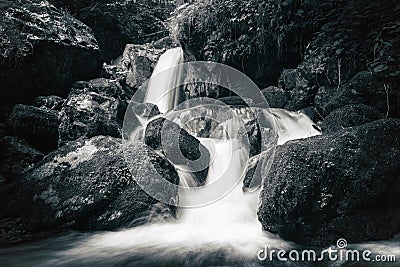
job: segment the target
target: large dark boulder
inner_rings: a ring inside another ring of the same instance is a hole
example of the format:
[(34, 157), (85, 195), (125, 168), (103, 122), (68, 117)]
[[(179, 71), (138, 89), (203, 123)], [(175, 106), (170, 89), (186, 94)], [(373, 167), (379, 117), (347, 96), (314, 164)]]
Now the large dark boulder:
[(2, 1), (0, 8), (0, 24), (2, 25), (0, 49), (0, 78), (2, 82), (2, 89), (0, 93), (0, 99), (7, 98), (9, 103), (32, 102), (37, 96), (54, 94), (62, 96), (67, 95), (74, 81), (82, 79), (87, 79), (96, 76), (101, 68), (101, 60), (97, 43), (90, 28), (67, 13), (55, 7), (45, 0), (19, 0), (15, 1)]
[(44, 154), (32, 147), (26, 140), (16, 137), (7, 136), (0, 139), (0, 172), (8, 182), (14, 181), (32, 167), (36, 163), (40, 161), (44, 156)]
[(278, 234), (285, 239), (305, 244), (324, 245), (334, 244), (338, 238), (346, 238), (349, 243), (363, 241), (388, 239), (399, 232), (400, 218), (400, 205), (398, 198), (400, 191), (400, 163), (398, 159), (400, 155), (400, 119), (387, 119), (378, 121), (358, 127), (348, 128), (331, 135), (324, 135), (296, 141), (291, 141), (277, 148), (274, 162), (269, 173), (263, 173), (263, 189), (261, 193), (261, 204), (258, 211), (258, 215), (264, 229)]
[[(22, 180), (18, 185), (17, 193), (11, 195), (20, 202), (15, 206), (20, 207), (19, 211), (22, 215), (22, 220), (27, 229), (33, 232), (52, 229), (113, 229), (145, 221), (151, 211), (163, 206), (170, 211), (170, 215), (174, 215), (174, 210), (167, 205), (162, 204), (147, 194), (138, 186), (137, 181), (151, 181), (155, 171), (168, 181), (174, 184), (179, 184), (179, 178), (174, 168), (170, 163), (143, 144), (132, 144), (127, 151), (131, 155), (129, 168), (126, 164), (122, 149), (121, 140), (110, 137), (99, 136), (88, 140), (82, 139), (69, 143), (47, 156), (24, 176)], [(130, 168), (136, 171), (130, 173)]]
[[(148, 123), (145, 132), (145, 143), (153, 149), (163, 154), (175, 165), (182, 165), (188, 167), (187, 171), (192, 172), (198, 184), (202, 186), (205, 182), (208, 174), (208, 170), (210, 155), (206, 147), (201, 144), (200, 141), (191, 135), (177, 124), (164, 118), (157, 118)], [(187, 165), (188, 161), (194, 162), (194, 164)]]
[(8, 134), (21, 137), (27, 140), (41, 151), (48, 152), (57, 148), (58, 138), (58, 128), (60, 123), (59, 112), (53, 110), (18, 104), (13, 109), (7, 121)]
[(79, 10), (77, 18), (90, 27), (93, 31), (95, 36), (98, 41), (101, 53), (105, 61), (108, 62), (114, 58), (121, 55), (124, 49), (127, 44), (141, 44), (157, 40), (168, 35), (169, 31), (159, 17), (157, 17), (157, 8), (168, 9), (167, 4), (151, 3), (151, 1), (124, 1), (118, 0), (116, 1), (106, 1), (94, 2), (90, 5)]
[(336, 132), (345, 128), (350, 127), (362, 125), (376, 120), (383, 119), (383, 115), (376, 109), (372, 107), (361, 104), (351, 104), (335, 110), (328, 115), (320, 125), (323, 133), (327, 134)]
[(95, 136), (102, 135), (106, 135), (114, 137), (122, 137), (121, 131), (123, 119), (128, 103), (129, 99), (131, 95), (129, 91), (125, 91), (117, 81), (113, 81), (101, 78), (89, 81), (90, 82), (79, 82), (75, 84), (65, 103), (62, 108), (60, 115), (61, 119), (61, 123), (59, 129), (59, 145), (63, 145), (69, 141), (75, 140), (81, 137), (89, 138)]

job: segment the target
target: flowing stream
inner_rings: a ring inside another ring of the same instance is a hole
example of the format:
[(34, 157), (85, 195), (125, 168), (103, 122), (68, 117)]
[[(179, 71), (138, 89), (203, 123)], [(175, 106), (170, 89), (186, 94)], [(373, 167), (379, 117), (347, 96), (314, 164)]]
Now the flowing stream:
[[(218, 201), (197, 208), (178, 208), (177, 220), (155, 222), (141, 226), (112, 231), (89, 233), (73, 233), (26, 245), (0, 250), (0, 266), (6, 266), (127, 266), (187, 266), (232, 265), (257, 266), (261, 264), (257, 259), (257, 251), (267, 245), (271, 248), (286, 249), (294, 246), (274, 235), (263, 231), (256, 215), (259, 190), (253, 193), (247, 193), (242, 190), (243, 177), (248, 158), (248, 151), (233, 134), (224, 134), (223, 130), (220, 134), (215, 134), (211, 137), (198, 137), (202, 144), (210, 150), (211, 160), (206, 185), (210, 185), (220, 179), (231, 179), (239, 181), (231, 191)], [(311, 120), (305, 115), (278, 109), (266, 110), (275, 117), (278, 136), (278, 144), (283, 144), (289, 140), (307, 137), (319, 134)], [(161, 112), (169, 111), (179, 103), (180, 92), (170, 92), (163, 100), (159, 99), (160, 95), (174, 84), (180, 74), (173, 72), (164, 77), (164, 81), (149, 84), (145, 99), (149, 103), (157, 104)], [(160, 73), (172, 66), (183, 62), (182, 48), (174, 48), (161, 56), (154, 73)], [(200, 198), (209, 193), (206, 189), (195, 189), (197, 194), (180, 193), (179, 199), (189, 205), (196, 197)], [(226, 120), (224, 123), (229, 132), (234, 132), (236, 127), (235, 120)], [(189, 178), (179, 171), (182, 185), (190, 185)], [(182, 125), (191, 133), (198, 136), (195, 125)], [(246, 118), (246, 111), (236, 111), (242, 118)], [(179, 118), (185, 120), (184, 111)], [(204, 109), (205, 114), (211, 110)], [(214, 131), (219, 126), (215, 124)]]

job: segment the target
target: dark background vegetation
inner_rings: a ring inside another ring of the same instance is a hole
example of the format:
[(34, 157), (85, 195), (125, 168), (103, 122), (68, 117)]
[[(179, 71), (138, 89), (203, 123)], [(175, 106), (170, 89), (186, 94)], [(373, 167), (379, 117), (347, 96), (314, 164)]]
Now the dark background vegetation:
[[(143, 214), (157, 214), (169, 219), (175, 216), (175, 209), (155, 201), (137, 186), (135, 179), (151, 179), (151, 175), (143, 167), (151, 163), (171, 181), (177, 182), (177, 175), (172, 165), (159, 153), (143, 146), (133, 147), (136, 155), (150, 155), (148, 159), (141, 158), (136, 161), (137, 177), (133, 177), (123, 162), (121, 152), (122, 121), (130, 98), (142, 83), (149, 78), (160, 55), (171, 47), (182, 46), (186, 60), (210, 60), (230, 65), (242, 71), (255, 81), (272, 107), (305, 113), (322, 128), (322, 137), (291, 142), (277, 149), (277, 160), (270, 173), (262, 173), (263, 191), (258, 215), (265, 229), (300, 243), (323, 245), (330, 244), (340, 237), (349, 237), (349, 242), (388, 239), (399, 232), (400, 218), (398, 199), (399, 192), (400, 74), (400, 4), (395, 0), (222, 0), (216, 1), (96, 0), (0, 0), (0, 189), (1, 203), (0, 208), (1, 246), (34, 240), (61, 230), (100, 230), (137, 225)], [(188, 97), (209, 96), (235, 107), (242, 106), (243, 100), (210, 85), (186, 87)], [(188, 151), (198, 149), (198, 144), (186, 133), (182, 131), (182, 139)], [(249, 124), (247, 131), (253, 139), (257, 139), (257, 125)], [(143, 105), (140, 112), (158, 114), (157, 107)], [(256, 155), (252, 162), (259, 162), (263, 156)]]

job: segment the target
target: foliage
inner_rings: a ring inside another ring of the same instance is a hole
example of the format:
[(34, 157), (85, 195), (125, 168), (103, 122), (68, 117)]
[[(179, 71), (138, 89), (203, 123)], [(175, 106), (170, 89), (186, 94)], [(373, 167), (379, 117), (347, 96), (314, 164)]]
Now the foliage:
[(164, 37), (169, 33), (164, 23), (165, 17), (172, 10), (172, 6), (168, 4), (161, 4), (152, 0), (135, 1), (119, 0), (108, 2), (98, 2), (87, 7), (81, 8), (75, 17), (87, 25), (92, 29), (99, 44), (102, 55), (105, 61), (109, 61), (116, 57), (120, 56), (124, 50), (126, 44), (141, 44), (157, 40)]
[(400, 77), (400, 44), (400, 6), (396, 0), (369, 1), (357, 0), (246, 0), (221, 0), (217, 1), (194, 1), (178, 10), (173, 20), (176, 37), (185, 47), (193, 51), (199, 60), (211, 60), (230, 64), (236, 61), (237, 65), (249, 58), (270, 59), (272, 54), (282, 58), (292, 58), (290, 61), (300, 63), (302, 55), (305, 54), (300, 68), (307, 74), (311, 76), (324, 76), (330, 85), (340, 85), (357, 72), (366, 69), (383, 78), (395, 78)]
[(310, 0), (306, 1), (294, 0), (279, 1), (275, 0), (250, 0), (246, 1), (238, 0), (223, 0), (205, 3), (199, 1), (185, 7), (177, 12), (176, 21), (178, 25), (177, 38), (184, 44), (188, 45), (192, 50), (201, 52), (197, 55), (201, 58), (225, 62), (233, 58), (245, 58), (251, 55), (264, 54), (274, 49), (276, 53), (281, 53), (295, 42), (298, 51), (303, 50), (306, 42), (313, 30), (318, 27), (320, 21), (319, 17), (321, 12), (325, 12), (341, 4), (341, 0), (336, 2)]
[(400, 77), (400, 19), (400, 6), (395, 0), (377, 1), (372, 1), (352, 0), (342, 7), (335, 11), (333, 18), (327, 21), (321, 29), (315, 36), (310, 43), (307, 49), (304, 62), (301, 67), (308, 73), (326, 76), (331, 84), (341, 85), (343, 81), (347, 80), (358, 71), (367, 69), (373, 73), (383, 78), (387, 78)]
[(64, 8), (72, 13), (72, 14), (77, 15), (81, 9), (86, 8), (96, 8), (97, 5), (101, 4), (118, 5), (123, 6), (134, 5), (137, 10), (152, 10), (152, 14), (153, 14), (160, 19), (164, 19), (168, 18), (170, 12), (172, 12), (176, 6), (173, 2), (169, 1), (151, 0), (90, 0), (50, 0), (51, 3), (58, 7)]

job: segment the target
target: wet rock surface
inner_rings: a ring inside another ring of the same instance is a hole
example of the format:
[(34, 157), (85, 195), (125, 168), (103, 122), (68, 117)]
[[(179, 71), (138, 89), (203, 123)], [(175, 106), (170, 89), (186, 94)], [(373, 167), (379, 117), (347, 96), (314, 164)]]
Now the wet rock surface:
[(43, 152), (49, 152), (57, 148), (58, 138), (58, 128), (60, 123), (59, 112), (57, 111), (44, 108), (37, 108), (37, 107), (18, 104), (13, 108), (7, 121), (8, 134), (23, 138), (29, 141), (33, 145)]
[(243, 190), (246, 191), (250, 190), (253, 188), (259, 188), (257, 187), (261, 185), (261, 174), (257, 171), (257, 167), (258, 169), (260, 165), (260, 155), (257, 155), (250, 158), (249, 159), (247, 165), (243, 182)]
[(59, 145), (63, 145), (69, 141), (75, 140), (81, 137), (88, 138), (99, 135), (106, 135), (114, 137), (122, 137), (121, 133), (123, 118), (131, 95), (129, 91), (124, 90), (118, 81), (113, 81), (101, 78), (89, 81), (90, 82), (79, 82), (75, 84), (60, 113), (61, 121), (59, 129)]
[[(182, 129), (179, 125), (164, 118), (158, 118), (151, 121), (147, 126), (145, 133), (145, 143), (153, 149), (163, 154), (174, 164), (186, 166), (190, 172), (194, 171), (193, 174), (199, 186), (205, 183), (207, 177), (210, 155), (206, 147), (201, 144), (199, 140), (189, 134), (186, 130)], [(192, 165), (187, 165), (187, 161), (196, 162)]]
[(252, 157), (260, 153), (262, 148), (262, 137), (260, 128), (257, 120), (253, 119), (245, 124), (245, 128), (246, 130), (250, 148), (249, 149), (249, 157)]
[[(80, 140), (71, 142), (45, 157), (37, 166), (25, 175), (18, 186), (17, 191), (24, 196), (18, 205), (23, 211), (22, 221), (28, 230), (35, 232), (52, 229), (71, 229), (90, 230), (111, 229), (145, 222), (149, 212), (158, 201), (148, 195), (137, 185), (136, 181), (151, 178), (152, 173), (150, 169), (154, 169), (170, 182), (177, 184), (179, 179), (175, 170), (171, 164), (142, 144), (132, 145), (129, 150), (134, 156), (130, 162), (130, 167), (135, 167), (135, 172), (131, 173), (126, 165), (122, 151), (121, 140), (110, 137), (99, 136), (88, 140)], [(173, 208), (165, 207), (169, 209), (172, 216)]]
[(338, 238), (344, 237), (350, 242), (389, 239), (399, 231), (400, 211), (398, 199), (400, 185), (399, 175), (400, 167), (398, 159), (400, 152), (400, 143), (398, 138), (400, 131), (400, 119), (387, 119), (377, 121), (357, 127), (348, 128), (331, 135), (324, 135), (296, 141), (291, 141), (282, 146), (278, 147), (274, 162), (269, 173), (263, 173), (263, 189), (261, 193), (261, 205), (258, 211), (259, 218), (265, 230), (280, 234), (282, 238), (300, 243), (311, 245), (327, 245), (335, 243)]

